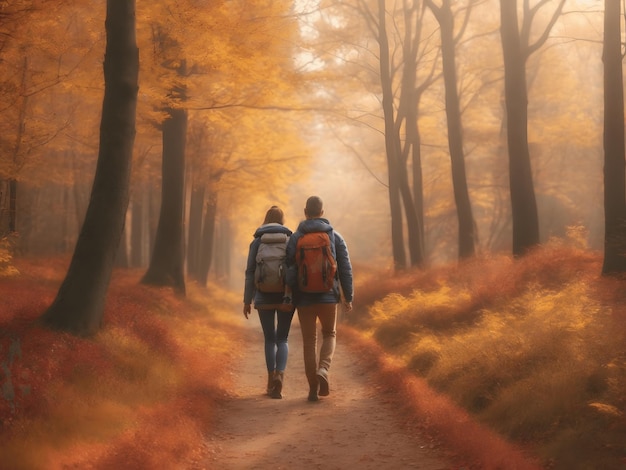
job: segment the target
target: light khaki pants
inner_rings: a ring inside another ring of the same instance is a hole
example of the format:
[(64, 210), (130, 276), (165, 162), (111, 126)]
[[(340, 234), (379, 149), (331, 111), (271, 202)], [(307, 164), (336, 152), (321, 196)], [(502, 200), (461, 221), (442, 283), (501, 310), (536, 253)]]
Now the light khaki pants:
[[(336, 341), (336, 318), (337, 304), (331, 303), (326, 303), (322, 304), (318, 304), (298, 306), (298, 314), (303, 340), (303, 349), (305, 369), (305, 373), (310, 386), (314, 387), (317, 383), (316, 373), (318, 368), (324, 368), (329, 369), (335, 349)], [(317, 360), (317, 321), (318, 317), (320, 321), (322, 334), (322, 344), (320, 349), (319, 362)]]

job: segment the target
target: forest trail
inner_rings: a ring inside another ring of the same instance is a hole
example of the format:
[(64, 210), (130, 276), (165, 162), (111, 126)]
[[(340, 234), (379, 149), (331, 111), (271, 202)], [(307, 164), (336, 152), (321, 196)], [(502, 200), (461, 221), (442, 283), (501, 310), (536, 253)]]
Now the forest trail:
[(440, 449), (425, 438), (416, 437), (402, 425), (402, 418), (389, 401), (384, 400), (384, 384), (377, 384), (370, 376), (349, 349), (338, 325), (337, 345), (331, 373), (330, 396), (321, 398), (318, 402), (307, 402), (308, 387), (304, 373), (301, 333), (296, 313), (293, 321), (289, 341), (290, 351), (282, 399), (272, 399), (264, 394), (266, 375), (263, 353), (263, 337), (257, 315), (253, 314), (247, 322), (247, 349), (240, 352), (232, 371), (234, 384), (231, 396), (219, 411), (215, 434), (209, 437), (208, 447), (214, 450), (205, 467), (231, 470), (300, 469), (317, 469), (340, 470), (356, 468), (363, 470), (400, 469), (445, 470), (456, 468)]

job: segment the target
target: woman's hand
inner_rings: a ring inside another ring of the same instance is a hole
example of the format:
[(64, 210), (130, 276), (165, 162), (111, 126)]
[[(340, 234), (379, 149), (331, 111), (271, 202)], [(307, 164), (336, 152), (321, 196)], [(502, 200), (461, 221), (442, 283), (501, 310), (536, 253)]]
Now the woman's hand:
[(243, 313), (246, 319), (248, 319), (251, 312), (251, 304), (244, 304), (243, 311)]

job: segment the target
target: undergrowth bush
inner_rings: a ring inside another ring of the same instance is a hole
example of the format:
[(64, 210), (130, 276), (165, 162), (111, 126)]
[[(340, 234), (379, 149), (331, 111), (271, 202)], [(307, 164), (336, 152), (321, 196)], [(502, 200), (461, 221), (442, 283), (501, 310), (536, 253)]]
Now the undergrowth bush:
[[(371, 287), (379, 290), (365, 318), (356, 324), (437, 390), (449, 396), (483, 422), (507, 437), (532, 446), (554, 468), (620, 468), (626, 457), (626, 337), (623, 280), (601, 278), (601, 256), (561, 243), (553, 243), (517, 260), (505, 257), (475, 259), (432, 271), (431, 279), (417, 274), (408, 274), (413, 283), (410, 291), (381, 293), (379, 284)], [(406, 281), (392, 279), (384, 281), (387, 288)], [(368, 292), (371, 285), (365, 284), (359, 288)]]
[(3, 278), (16, 276), (19, 272), (13, 263), (13, 245), (10, 238), (5, 236), (0, 238), (0, 279)]
[[(145, 286), (139, 283), (141, 273), (134, 271), (115, 271), (107, 300), (104, 327), (94, 338), (86, 339), (41, 328), (36, 320), (52, 301), (62, 277), (57, 269), (65, 263), (49, 263), (47, 269), (25, 261), (19, 266), (22, 275), (0, 283), (0, 298), (9, 300), (0, 304), (0, 468), (22, 469), (109, 468), (171, 468), (192, 467), (194, 461), (200, 461), (206, 451), (203, 436), (211, 424), (217, 403), (222, 400), (231, 380), (226, 371), (231, 360), (230, 347), (239, 340), (232, 313), (235, 301), (231, 294), (212, 285), (209, 292), (189, 283), (187, 298), (177, 297), (170, 289)], [(207, 301), (207, 295), (214, 295), (221, 300), (219, 304)]]

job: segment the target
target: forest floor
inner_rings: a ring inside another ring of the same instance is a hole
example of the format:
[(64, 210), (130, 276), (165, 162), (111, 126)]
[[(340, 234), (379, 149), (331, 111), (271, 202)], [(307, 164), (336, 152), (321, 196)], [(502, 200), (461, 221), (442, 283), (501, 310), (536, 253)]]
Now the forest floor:
[[(307, 402), (308, 386), (304, 373), (302, 354), (302, 340), (297, 315), (294, 316), (289, 342), (290, 350), (282, 399), (272, 399), (265, 394), (266, 373), (263, 355), (263, 338), (257, 317), (253, 315), (247, 323), (243, 350), (238, 352), (230, 372), (234, 384), (229, 397), (218, 412), (214, 434), (208, 437), (207, 448), (211, 449), (206, 468), (244, 469), (248, 470), (301, 468), (306, 469), (412, 469), (429, 470), (490, 468), (474, 456), (462, 455), (448, 443), (441, 443), (426, 425), (427, 419), (410, 413), (397, 401), (402, 399), (393, 383), (386, 383), (374, 365), (365, 363), (366, 357), (355, 350), (352, 335), (342, 336), (342, 324), (338, 325), (337, 345), (331, 373), (330, 395), (315, 402)], [(459, 427), (465, 426), (460, 418)], [(520, 468), (515, 464), (508, 468)]]
[[(266, 376), (261, 328), (256, 314), (246, 321), (241, 313), (240, 295), (212, 286), (204, 290), (189, 284), (185, 300), (166, 289), (140, 285), (138, 272), (118, 272), (111, 287), (105, 329), (93, 338), (80, 338), (43, 329), (34, 321), (52, 300), (62, 269), (52, 264), (23, 262), (20, 266), (23, 275), (0, 282), (0, 307), (0, 352), (10, 352), (11, 345), (19, 345), (19, 355), (1, 358), (6, 374), (0, 377), (5, 399), (0, 401), (0, 469), (18, 470), (115, 469), (143, 470), (166, 469), (203, 470), (308, 469), (535, 470), (540, 468), (527, 453), (492, 432), (442, 394), (434, 390), (374, 342), (340, 319), (337, 331), (337, 347), (331, 372), (330, 396), (307, 402), (308, 387), (304, 374), (301, 333), (296, 314), (292, 325), (289, 358), (282, 400), (265, 396)], [(363, 314), (358, 309), (349, 315)]]
[(232, 397), (219, 412), (215, 432), (210, 438), (209, 448), (215, 449), (207, 468), (242, 469), (350, 469), (405, 469), (439, 470), (464, 467), (453, 463), (451, 453), (410, 425), (388, 397), (389, 390), (365, 369), (349, 348), (339, 329), (337, 347), (331, 372), (330, 395), (315, 402), (307, 402), (308, 386), (304, 372), (301, 334), (296, 314), (293, 322), (290, 337), (290, 352), (282, 399), (272, 399), (265, 394), (266, 373), (263, 354), (263, 338), (258, 320), (254, 314), (248, 322), (249, 328), (246, 350), (241, 352), (237, 366), (231, 371), (234, 376)]

